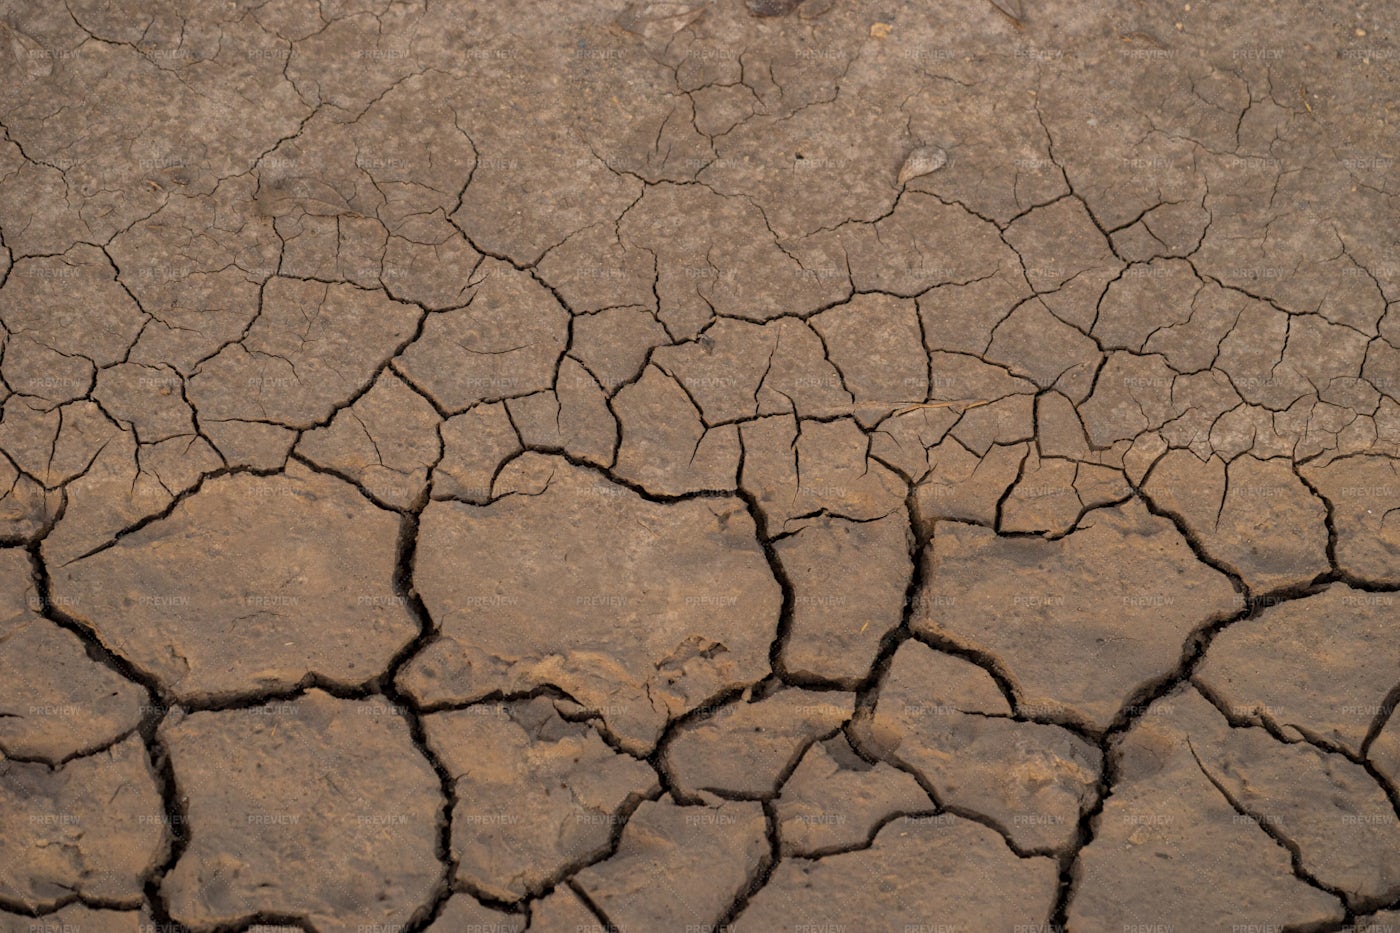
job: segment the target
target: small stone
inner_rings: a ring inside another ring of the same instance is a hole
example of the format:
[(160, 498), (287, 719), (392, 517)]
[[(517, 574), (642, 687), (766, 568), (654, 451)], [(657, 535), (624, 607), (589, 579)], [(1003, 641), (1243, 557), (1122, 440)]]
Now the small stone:
[[(898, 173), (897, 184), (902, 187), (912, 179), (930, 174), (944, 167), (947, 162), (947, 154), (943, 149), (935, 146), (922, 146), (910, 152)], [(882, 38), (889, 33), (890, 27), (885, 25), (881, 35), (876, 36), (876, 26), (871, 27), (872, 36)]]
[(620, 28), (643, 37), (656, 40), (668, 38), (702, 17), (713, 1), (695, 2), (656, 2), (652, 0), (634, 0), (617, 16), (616, 21)]

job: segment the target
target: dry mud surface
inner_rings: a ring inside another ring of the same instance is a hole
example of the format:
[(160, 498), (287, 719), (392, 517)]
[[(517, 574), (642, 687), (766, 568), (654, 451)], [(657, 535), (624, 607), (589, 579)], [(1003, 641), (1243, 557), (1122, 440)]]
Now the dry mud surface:
[(937, 933), (1386, 931), (1400, 922), (1400, 311), (1400, 14), (1390, 3), (764, 0), (450, 3), (433, 0), (0, 0), (0, 933), (291, 933)]

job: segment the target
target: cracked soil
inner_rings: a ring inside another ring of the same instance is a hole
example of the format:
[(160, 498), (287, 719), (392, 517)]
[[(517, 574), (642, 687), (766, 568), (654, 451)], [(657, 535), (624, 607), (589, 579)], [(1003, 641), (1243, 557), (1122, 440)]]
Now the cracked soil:
[(0, 933), (1050, 933), (1259, 933), (1400, 930), (1400, 443), (1400, 8), (1382, 1), (974, 0), (520, 0), (0, 0)]

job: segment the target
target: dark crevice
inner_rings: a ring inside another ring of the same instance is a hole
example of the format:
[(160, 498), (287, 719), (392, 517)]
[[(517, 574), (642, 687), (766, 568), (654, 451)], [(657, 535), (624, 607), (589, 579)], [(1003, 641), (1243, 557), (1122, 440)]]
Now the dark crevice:
[(429, 500), (431, 487), (429, 482), (401, 520), (392, 587), (420, 628), (418, 635), (396, 653), (374, 683), (374, 687), (400, 710), (407, 725), (414, 746), (428, 763), (438, 778), (442, 799), (436, 842), (436, 855), (445, 872), (428, 903), (419, 908), (405, 930), (412, 931), (425, 929), (440, 913), (452, 892), (458, 864), (452, 849), (453, 816), (458, 802), (454, 779), (428, 742), (421, 713), (411, 699), (400, 692), (396, 679), (400, 670), (437, 633), (437, 628), (416, 588), (413, 575), (420, 517)]
[(1186, 744), (1201, 773), (1219, 793), (1238, 815), (1249, 819), (1278, 845), (1289, 853), (1294, 876), (1315, 888), (1334, 896), (1344, 905), (1350, 903), (1345, 891), (1326, 884), (1302, 867), (1302, 854), (1299, 845), (1283, 833), (1274, 822), (1249, 811), (1206, 766), (1188, 736)]
[(714, 925), (715, 930), (725, 931), (731, 929), (733, 923), (748, 905), (752, 899), (767, 883), (782, 857), (779, 827), (775, 806), (769, 799), (762, 802), (765, 824), (765, 837), (767, 845), (745, 886), (733, 900)]

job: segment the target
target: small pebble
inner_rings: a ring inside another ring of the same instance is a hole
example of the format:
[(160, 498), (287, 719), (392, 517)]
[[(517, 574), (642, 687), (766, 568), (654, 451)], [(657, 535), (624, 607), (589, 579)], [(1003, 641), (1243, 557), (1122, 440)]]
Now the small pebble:
[(926, 175), (938, 170), (946, 164), (947, 158), (945, 151), (938, 147), (930, 146), (916, 148), (909, 154), (898, 174), (897, 183), (902, 186), (914, 178)]

